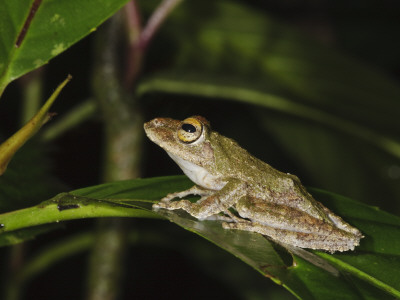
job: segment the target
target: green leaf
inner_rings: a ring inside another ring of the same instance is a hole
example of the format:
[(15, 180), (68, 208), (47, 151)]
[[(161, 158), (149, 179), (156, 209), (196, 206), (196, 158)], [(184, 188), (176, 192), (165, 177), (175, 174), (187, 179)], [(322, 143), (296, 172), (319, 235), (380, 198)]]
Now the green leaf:
[(0, 95), (8, 83), (28, 72), (41, 66), (93, 31), (123, 5), (128, 1), (126, 0), (89, 0), (85, 1), (73, 0), (68, 1), (30, 0), (14, 1), (0, 0)]
[[(245, 4), (235, 3), (231, 1), (219, 1), (207, 5), (207, 9), (202, 8), (201, 1), (194, 0), (179, 6), (165, 25), (162, 32), (177, 43), (174, 55), (173, 65), (168, 72), (161, 73), (160, 78), (171, 78), (171, 90), (173, 85), (189, 83), (186, 88), (187, 93), (205, 96), (231, 98), (234, 92), (227, 91), (228, 86), (244, 94), (249, 89), (254, 95), (246, 99), (243, 94), (232, 99), (257, 104), (263, 104), (273, 109), (283, 110), (293, 114), (300, 108), (299, 115), (309, 116), (315, 114), (321, 123), (327, 115), (335, 119), (325, 121), (338, 129), (346, 130), (346, 122), (387, 134), (391, 137), (396, 137), (400, 131), (400, 125), (396, 122), (400, 108), (400, 104), (397, 100), (400, 96), (400, 89), (396, 81), (383, 73), (340, 52), (317, 42), (293, 28), (284, 25), (274, 19), (264, 11), (251, 9)], [(205, 85), (204, 94), (194, 89), (191, 83)], [(169, 92), (167, 82), (162, 86), (155, 86), (155, 92), (164, 89)], [(182, 26), (185, 22), (191, 25), (190, 43), (188, 43), (188, 27)], [(360, 130), (350, 126), (347, 130), (352, 134)], [(357, 135), (368, 137), (369, 133), (358, 132)], [(185, 93), (185, 89), (179, 88), (176, 93)], [(150, 80), (159, 78), (156, 73)], [(189, 76), (194, 73), (194, 79)]]
[(351, 120), (346, 120), (311, 105), (304, 105), (276, 93), (259, 89), (237, 85), (236, 81), (230, 82), (227, 80), (219, 81), (212, 77), (212, 82), (206, 82), (203, 76), (195, 78), (187, 77), (183, 78), (179, 76), (161, 74), (147, 79), (138, 88), (138, 94), (141, 95), (152, 92), (158, 92), (217, 98), (243, 102), (261, 106), (297, 117), (303, 118), (336, 129), (349, 133), (358, 138), (363, 139), (379, 147), (400, 159), (400, 144), (397, 140), (382, 136), (379, 133), (362, 126), (358, 125)]
[[(0, 236), (0, 243), (5, 244), (3, 237), (5, 233), (11, 234), (21, 229), (37, 225), (72, 219), (115, 216), (156, 218), (162, 216), (190, 231), (194, 232), (226, 250), (245, 262), (263, 275), (282, 285), (299, 298), (334, 299), (346, 299), (369, 298), (373, 295), (379, 295), (381, 299), (400, 296), (400, 283), (394, 275), (400, 264), (400, 218), (379, 210), (331, 193), (315, 189), (310, 190), (316, 198), (347, 221), (361, 230), (365, 237), (355, 251), (333, 254), (318, 251), (306, 252), (308, 256), (293, 254), (294, 264), (290, 263), (284, 250), (261, 235), (244, 231), (224, 230), (219, 221), (200, 221), (180, 210), (175, 211), (161, 210), (152, 213), (150, 205), (167, 193), (188, 188), (193, 184), (184, 176), (174, 176), (115, 182), (86, 188), (62, 194), (35, 207), (25, 209), (0, 215), (0, 222), (3, 226)], [(315, 255), (322, 257), (341, 272), (338, 277), (320, 266), (319, 259)]]
[(6, 173), (0, 177), (0, 213), (23, 208), (34, 205), (53, 195), (62, 190), (61, 185), (55, 178), (51, 176), (50, 169), (50, 164), (45, 154), (48, 149), (42, 144), (34, 140), (29, 142), (19, 151), (18, 151), (9, 165)]
[(58, 224), (48, 224), (50, 225), (37, 226), (16, 231), (12, 232), (6, 232), (1, 234), (0, 237), (0, 247), (12, 245), (24, 242), (33, 239), (35, 236), (43, 234), (59, 228)]

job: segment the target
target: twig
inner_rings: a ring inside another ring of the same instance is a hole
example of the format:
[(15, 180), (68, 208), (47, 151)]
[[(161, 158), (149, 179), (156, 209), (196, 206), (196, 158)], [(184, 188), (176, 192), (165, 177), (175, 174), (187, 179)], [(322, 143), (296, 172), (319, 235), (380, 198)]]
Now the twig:
[(143, 49), (147, 48), (148, 45), (161, 25), (170, 13), (182, 0), (164, 0), (156, 9), (151, 16), (142, 32), (140, 36), (140, 48)]

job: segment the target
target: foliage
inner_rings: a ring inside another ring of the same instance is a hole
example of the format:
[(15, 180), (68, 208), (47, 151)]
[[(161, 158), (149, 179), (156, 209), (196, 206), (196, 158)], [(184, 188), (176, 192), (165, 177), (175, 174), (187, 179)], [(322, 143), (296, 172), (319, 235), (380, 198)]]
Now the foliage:
[[(85, 100), (79, 88), (63, 91), (64, 97), (78, 100), (56, 103), (60, 116), (40, 130), (35, 140), (22, 147), (0, 179), (0, 239), (1, 251), (23, 242), (39, 249), (38, 256), (32, 256), (10, 276), (4, 293), (7, 299), (18, 299), (17, 291), (53, 265), (80, 251), (87, 251), (94, 243), (94, 232), (59, 237), (56, 245), (43, 250), (50, 232), (60, 232), (60, 221), (106, 217), (119, 217), (145, 219), (167, 219), (224, 249), (250, 266), (258, 273), (285, 287), (295, 297), (307, 299), (389, 299), (400, 296), (400, 287), (396, 275), (400, 267), (399, 219), (400, 205), (399, 165), (400, 147), (398, 118), (400, 90), (397, 79), (388, 75), (399, 67), (397, 55), (389, 55), (398, 45), (393, 41), (386, 57), (378, 59), (353, 40), (361, 33), (346, 23), (346, 33), (340, 30), (340, 2), (327, 5), (333, 24), (320, 23), (322, 35), (305, 34), (303, 28), (295, 28), (285, 13), (294, 8), (287, 4), (262, 4), (255, 1), (185, 1), (173, 10), (164, 8), (165, 24), (158, 23), (154, 11), (180, 1), (164, 0), (159, 7), (159, 1), (131, 1), (130, 12), (126, 6), (115, 18), (126, 22), (127, 32), (120, 32), (124, 42), (113, 45), (119, 52), (122, 61), (128, 59), (127, 49), (133, 53), (131, 59), (138, 66), (127, 89), (138, 112), (145, 119), (166, 115), (182, 119), (190, 115), (205, 115), (216, 130), (239, 141), (248, 150), (279, 169), (296, 174), (307, 184), (325, 189), (309, 189), (315, 197), (366, 235), (354, 252), (328, 254), (324, 252), (282, 248), (259, 234), (223, 230), (219, 221), (199, 221), (180, 211), (152, 211), (150, 205), (167, 193), (188, 188), (191, 183), (183, 177), (152, 177), (176, 172), (166, 155), (154, 146), (138, 144), (137, 148), (144, 148), (143, 173), (150, 178), (114, 182), (92, 186), (98, 179), (93, 157), (101, 161), (101, 141), (91, 138), (103, 134), (97, 118), (96, 102)], [(55, 73), (71, 74), (79, 80), (93, 80), (87, 61), (89, 50), (82, 42), (69, 49), (75, 43), (91, 33), (125, 4), (127, 0), (54, 1), (46, 0), (0, 1), (0, 93), (2, 100), (1, 134), (7, 136), (19, 126), (16, 110), (19, 86), (26, 90), (30, 78), (9, 84), (23, 75), (48, 63), (45, 80), (51, 84)], [(239, 290), (238, 297), (247, 298), (242, 277), (243, 289), (222, 268), (216, 271), (224, 281)], [(139, 18), (128, 14), (132, 11), (156, 24), (157, 34), (137, 22)], [(387, 32), (396, 33), (399, 26), (391, 23), (391, 15), (388, 9), (382, 28)], [(390, 210), (392, 214), (336, 194), (346, 194), (352, 198)], [(146, 231), (163, 232), (165, 226), (153, 221)], [(131, 71), (129, 62), (119, 63), (121, 75)], [(327, 46), (321, 39), (333, 31), (336, 35)], [(189, 249), (177, 239), (170, 247)], [(163, 239), (157, 236), (153, 243), (161, 245)], [(186, 255), (196, 257), (196, 251), (189, 250)], [(151, 38), (145, 39), (143, 32), (151, 32)], [(79, 221), (66, 222), (68, 228)], [(370, 31), (371, 39), (380, 34)], [(212, 261), (218, 254), (212, 254), (208, 259)], [(354, 16), (354, 23), (363, 21)], [(0, 148), (3, 157), (5, 142)], [(9, 162), (0, 159), (0, 165)], [(82, 81), (79, 86), (90, 85)], [(84, 222), (85, 229), (92, 228)], [(80, 162), (74, 164), (71, 157)]]
[[(242, 231), (238, 232), (223, 230), (220, 221), (200, 221), (181, 211), (159, 211), (158, 213), (186, 229), (196, 233), (235, 255), (265, 276), (284, 286), (299, 298), (315, 298), (332, 299), (338, 296), (353, 299), (359, 294), (379, 293), (374, 286), (379, 288), (394, 296), (400, 296), (399, 281), (388, 272), (381, 272), (390, 268), (396, 269), (400, 268), (400, 218), (337, 195), (319, 190), (314, 190), (315, 197), (362, 231), (365, 236), (360, 247), (354, 252), (331, 254), (316, 251), (312, 251), (327, 260), (343, 274), (341, 276), (334, 270), (319, 261), (317, 257), (310, 254), (305, 256), (298, 252), (292, 253), (294, 262), (286, 266), (279, 253), (267, 239), (258, 234)], [(1, 215), (2, 231), (9, 235), (0, 235), (0, 244), (5, 245), (21, 240), (21, 230), (28, 229), (34, 226), (48, 224), (72, 219), (113, 216), (155, 218), (155, 212), (151, 212), (151, 204), (157, 201), (161, 196), (173, 191), (188, 188), (191, 184), (187, 178), (180, 177), (165, 177), (115, 182), (64, 193), (34, 207)], [(366, 289), (353, 286), (352, 281), (361, 279), (372, 285)], [(331, 286), (341, 291), (332, 295)], [(380, 292), (382, 297), (386, 297), (384, 293)]]

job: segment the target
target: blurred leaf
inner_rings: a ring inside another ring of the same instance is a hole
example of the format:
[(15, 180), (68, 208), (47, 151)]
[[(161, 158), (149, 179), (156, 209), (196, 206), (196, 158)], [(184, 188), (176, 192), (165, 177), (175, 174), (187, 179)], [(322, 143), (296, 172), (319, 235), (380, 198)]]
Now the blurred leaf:
[(73, 0), (66, 1), (30, 0), (14, 1), (0, 0), (0, 96), (8, 83), (28, 72), (41, 66), (93, 31), (124, 4), (128, 0), (89, 0), (85, 1)]
[(48, 225), (38, 226), (19, 230), (12, 232), (1, 233), (0, 243), (0, 247), (12, 245), (24, 242), (32, 239), (36, 237), (35, 236), (43, 234), (56, 229), (60, 227), (58, 224), (46, 224)]
[(11, 162), (5, 174), (0, 177), (0, 213), (1, 213), (34, 205), (56, 193), (61, 190), (61, 185), (52, 175), (50, 171), (50, 165), (46, 156), (45, 145), (35, 141), (30, 141), (17, 153)]
[[(347, 221), (361, 230), (365, 236), (357, 250), (330, 255), (319, 251), (311, 251), (327, 260), (341, 272), (341, 276), (336, 276), (318, 267), (310, 261), (293, 254), (295, 264), (286, 263), (281, 249), (277, 251), (276, 246), (261, 235), (244, 231), (224, 230), (219, 221), (199, 221), (181, 210), (175, 211), (159, 210), (158, 213), (188, 230), (196, 233), (235, 255), (265, 276), (282, 285), (295, 295), (301, 298), (334, 299), (353, 299), (368, 295), (379, 295), (384, 298), (391, 296), (400, 296), (400, 283), (393, 274), (400, 266), (400, 218), (371, 207), (355, 202), (350, 199), (319, 190), (313, 189), (312, 192), (316, 198)], [(151, 204), (169, 192), (180, 190), (190, 187), (192, 183), (184, 176), (173, 176), (116, 182), (82, 189), (60, 195), (35, 207), (0, 215), (0, 224), (4, 224), (1, 231), (11, 233), (15, 230), (48, 223), (81, 218), (115, 216), (156, 218), (157, 214), (151, 211)], [(353, 282), (360, 279), (370, 284), (360, 283), (354, 286)], [(5, 243), (2, 239), (3, 234), (0, 234), (0, 242)]]
[(396, 167), (399, 163), (396, 158), (365, 141), (336, 131), (329, 131), (323, 126), (319, 126), (310, 122), (293, 118), (270, 114), (258, 113), (261, 125), (275, 143), (279, 144), (282, 150), (295, 163), (297, 170), (287, 170), (299, 175), (312, 174), (313, 185), (351, 196), (366, 203), (379, 205), (397, 214), (400, 207), (400, 201), (392, 201), (400, 196), (400, 187), (396, 173)]
[(363, 127), (349, 120), (345, 120), (322, 110), (316, 107), (300, 104), (284, 95), (275, 94), (274, 91), (263, 91), (256, 88), (250, 84), (246, 88), (246, 82), (239, 85), (235, 81), (231, 82), (225, 79), (223, 81), (213, 78), (208, 83), (206, 78), (202, 76), (195, 78), (186, 76), (185, 78), (168, 75), (161, 75), (152, 77), (142, 83), (138, 90), (139, 95), (151, 92), (158, 92), (190, 95), (195, 96), (211, 97), (243, 102), (257, 105), (298, 117), (313, 121), (338, 130), (346, 132), (358, 138), (367, 140), (370, 143), (379, 147), (400, 159), (400, 144), (397, 140), (382, 136), (378, 133)]
[[(239, 89), (248, 89), (286, 99), (311, 111), (333, 116), (338, 120), (346, 121), (396, 137), (400, 132), (400, 125), (396, 122), (400, 105), (397, 100), (400, 96), (400, 88), (396, 82), (384, 74), (336, 50), (323, 45), (292, 28), (283, 25), (264, 12), (251, 9), (245, 4), (241, 4), (230, 1), (220, 1), (208, 4), (206, 8), (200, 4), (203, 2), (194, 0), (180, 5), (162, 30), (164, 34), (171, 36), (177, 43), (172, 64), (167, 76), (179, 75), (177, 82), (185, 82), (184, 78), (189, 74), (189, 82), (207, 84), (212, 86), (235, 87)], [(195, 82), (190, 76), (191, 73), (200, 74)], [(289, 106), (287, 110), (291, 110), (297, 106)], [(182, 26), (186, 21), (190, 27)], [(192, 94), (190, 84), (187, 91)], [(255, 102), (249, 99), (250, 104)]]
[[(399, 171), (400, 145), (399, 101), (400, 91), (399, 84), (382, 72), (334, 49), (318, 43), (295, 29), (283, 25), (272, 18), (264, 11), (251, 9), (247, 5), (225, 1), (209, 3), (206, 8), (198, 1), (186, 2), (177, 9), (162, 29), (165, 38), (154, 42), (154, 47), (159, 47), (168, 39), (177, 43), (165, 59), (169, 64), (169, 69), (149, 74), (139, 85), (137, 91), (139, 95), (158, 93), (219, 99), (251, 104), (257, 107), (254, 111), (259, 123), (267, 134), (256, 138), (260, 150), (274, 142), (280, 147), (279, 154), (293, 165), (316, 185), (345, 194), (370, 203), (387, 199), (382, 205), (391, 209), (400, 207), (400, 202), (392, 200), (400, 198)], [(221, 114), (223, 118), (229, 109), (228, 103)], [(159, 55), (151, 59), (160, 60)]]

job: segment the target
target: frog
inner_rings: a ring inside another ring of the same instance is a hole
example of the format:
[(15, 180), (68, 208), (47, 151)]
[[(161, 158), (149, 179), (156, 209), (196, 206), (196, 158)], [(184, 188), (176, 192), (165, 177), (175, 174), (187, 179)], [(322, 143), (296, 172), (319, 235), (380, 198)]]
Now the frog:
[[(187, 190), (170, 193), (152, 206), (154, 210), (164, 209), (171, 210), (181, 209), (200, 220), (221, 220), (223, 228), (229, 230), (242, 230), (261, 234), (281, 244), (302, 248), (327, 251), (332, 253), (353, 250), (358, 246), (363, 235), (358, 229), (352, 226), (315, 199), (302, 184), (297, 176), (279, 171), (268, 164), (252, 155), (234, 140), (220, 134), (212, 129), (209, 121), (201, 116), (191, 116), (182, 121), (170, 118), (156, 118), (144, 124), (145, 133), (150, 140), (165, 150), (195, 185)], [(184, 198), (190, 195), (200, 196), (199, 200), (192, 202)]]

